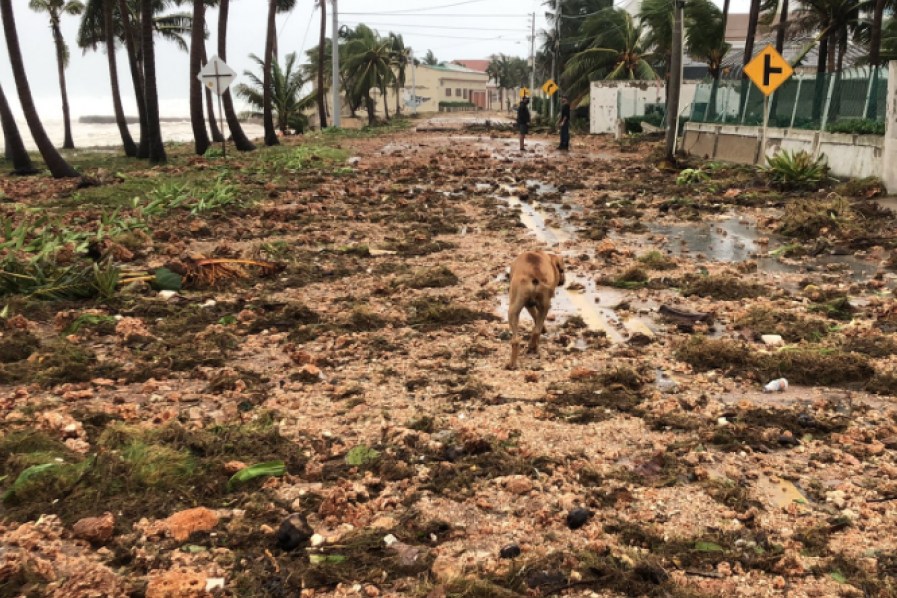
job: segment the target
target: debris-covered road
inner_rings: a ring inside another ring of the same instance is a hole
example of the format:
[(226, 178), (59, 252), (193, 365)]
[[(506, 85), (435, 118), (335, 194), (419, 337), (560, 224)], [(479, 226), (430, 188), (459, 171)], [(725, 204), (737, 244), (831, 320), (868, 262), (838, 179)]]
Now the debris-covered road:
[[(230, 159), (187, 157), (188, 147), (175, 148), (170, 166), (148, 169), (103, 154), (81, 156), (89, 184), (2, 178), (3, 317), (0, 328), (0, 597), (402, 596), (811, 597), (897, 595), (897, 415), (895, 409), (897, 334), (894, 203), (876, 181), (824, 182), (804, 190), (773, 185), (762, 170), (694, 161), (673, 172), (656, 169), (656, 140), (575, 137), (571, 153), (553, 152), (554, 138), (536, 135), (522, 154), (511, 131), (487, 120), (456, 127), (431, 125), (289, 139), (282, 148)], [(568, 280), (555, 299), (539, 355), (522, 355), (519, 370), (508, 371), (507, 268), (517, 254), (533, 248), (564, 253)], [(766, 383), (787, 378), (785, 392), (763, 393)]]

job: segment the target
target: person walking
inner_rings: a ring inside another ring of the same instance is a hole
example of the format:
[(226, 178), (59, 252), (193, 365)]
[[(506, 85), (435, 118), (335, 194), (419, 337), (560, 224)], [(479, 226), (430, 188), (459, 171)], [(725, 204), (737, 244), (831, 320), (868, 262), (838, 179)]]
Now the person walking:
[(517, 123), (519, 131), (520, 147), (520, 151), (525, 151), (524, 140), (525, 142), (525, 137), (528, 133), (528, 129), (531, 118), (530, 112), (528, 107), (529, 101), (528, 96), (521, 99), (517, 112)]
[(558, 148), (560, 150), (569, 150), (570, 136), (570, 108), (569, 101), (567, 96), (561, 96), (561, 107), (560, 116), (558, 121), (558, 125), (560, 129), (560, 144)]

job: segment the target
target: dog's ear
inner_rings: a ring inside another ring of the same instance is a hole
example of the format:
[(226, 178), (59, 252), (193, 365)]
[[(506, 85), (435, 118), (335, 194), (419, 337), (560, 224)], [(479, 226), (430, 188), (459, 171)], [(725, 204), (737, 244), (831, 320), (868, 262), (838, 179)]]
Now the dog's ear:
[(558, 275), (558, 286), (561, 286), (565, 284), (564, 264), (562, 256), (553, 254), (551, 257), (551, 261), (553, 265), (557, 271)]

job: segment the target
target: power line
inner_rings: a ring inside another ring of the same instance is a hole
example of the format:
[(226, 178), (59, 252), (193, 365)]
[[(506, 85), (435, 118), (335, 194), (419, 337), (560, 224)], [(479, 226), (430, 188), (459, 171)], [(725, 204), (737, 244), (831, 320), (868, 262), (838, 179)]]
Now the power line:
[[(469, 4), (486, 1), (487, 0), (467, 0), (451, 4), (438, 6), (409, 9), (403, 9), (392, 11), (383, 11), (379, 13), (373, 13), (376, 14), (382, 14), (384, 15), (391, 14), (410, 13), (434, 10)], [(343, 14), (361, 14), (359, 13), (340, 13)]]
[(478, 27), (458, 27), (437, 25), (406, 24), (373, 22), (365, 21), (342, 21), (343, 24), (357, 25), (362, 24), (370, 26), (399, 27), (410, 28), (437, 29), (457, 29), (466, 30), (489, 31), (497, 31), (520, 32), (520, 28), (500, 28)]
[(341, 10), (340, 15), (365, 16), (388, 16), (392, 18), (401, 17), (459, 17), (482, 18), (529, 18), (530, 14), (488, 14), (468, 13), (464, 14), (458, 13), (443, 13), (437, 14), (433, 13), (409, 14), (392, 14), (369, 12), (342, 12)]

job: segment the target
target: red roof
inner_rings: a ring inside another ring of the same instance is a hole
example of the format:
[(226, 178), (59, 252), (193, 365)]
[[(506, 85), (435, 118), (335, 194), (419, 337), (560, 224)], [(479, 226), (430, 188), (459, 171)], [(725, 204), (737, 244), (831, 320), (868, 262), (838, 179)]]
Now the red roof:
[(482, 72), (486, 72), (490, 62), (489, 60), (453, 60), (454, 63), (462, 65), (467, 68), (477, 71)]

